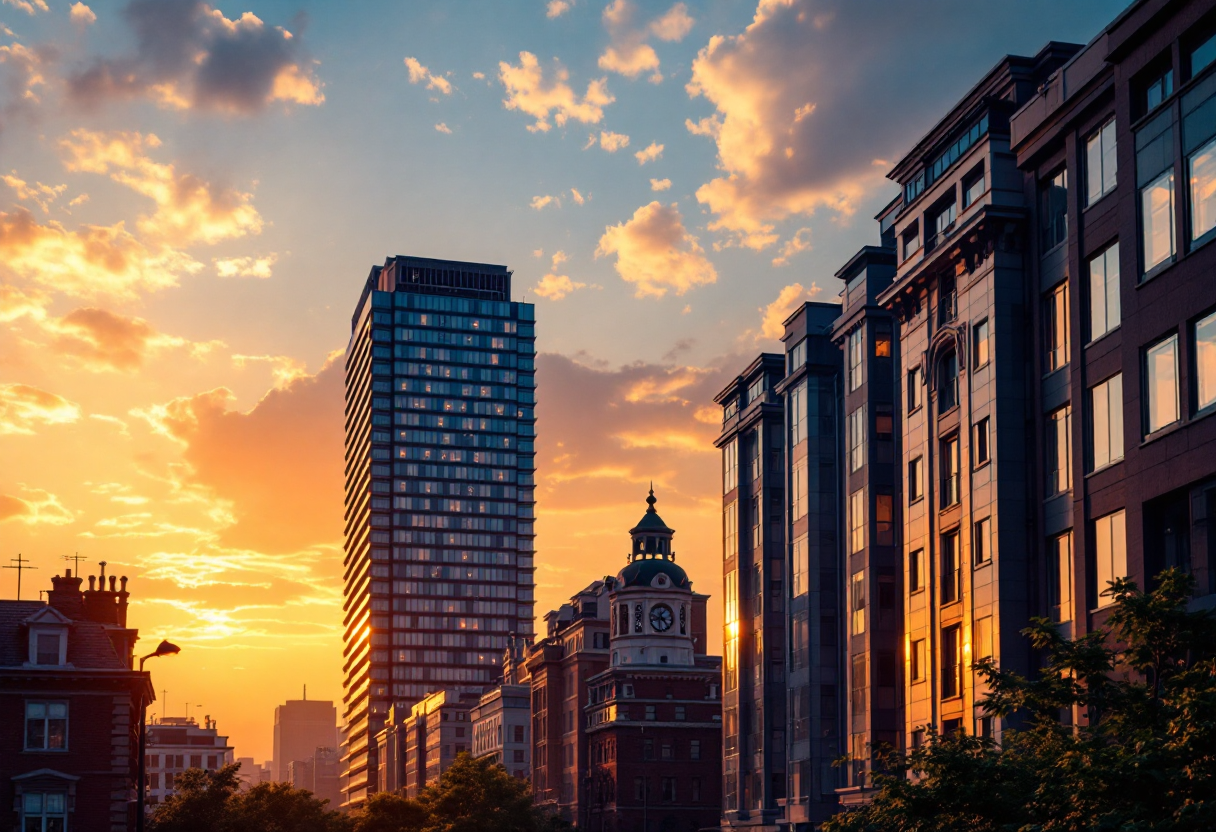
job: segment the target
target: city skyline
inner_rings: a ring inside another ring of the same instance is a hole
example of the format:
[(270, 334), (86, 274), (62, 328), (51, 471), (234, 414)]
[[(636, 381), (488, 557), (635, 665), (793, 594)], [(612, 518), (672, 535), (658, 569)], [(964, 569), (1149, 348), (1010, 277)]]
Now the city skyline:
[[(270, 758), (272, 709), (308, 683), (317, 698), (341, 702), (342, 368), (352, 301), (371, 262), (399, 253), (510, 265), (516, 297), (535, 304), (538, 329), (537, 610), (553, 609), (585, 584), (591, 564), (615, 574), (628, 550), (621, 530), (651, 477), (680, 536), (680, 560), (707, 589), (721, 572), (717, 392), (760, 350), (776, 351), (782, 320), (804, 300), (837, 301), (836, 268), (873, 236), (871, 218), (898, 190), (885, 176), (896, 159), (1004, 53), (1034, 54), (1048, 39), (1087, 42), (1123, 5), (1093, 2), (1027, 13), (942, 2), (911, 19), (892, 9), (881, 26), (850, 6), (560, 2), (354, 14), (314, 3), (179, 4), (181, 19), (150, 21), (147, 5), (8, 3), (1, 7), (0, 71), (6, 79), (0, 146), (6, 156), (0, 212), (0, 565), (21, 554), (38, 569), (23, 576), (23, 598), (33, 598), (77, 551), (85, 574), (103, 559), (131, 579), (143, 647), (171, 637), (183, 654), (156, 666), (153, 684), (219, 719), (241, 757)], [(228, 47), (272, 74), (238, 85), (207, 69), (163, 59), (149, 27), (204, 56)], [(802, 70), (787, 79), (757, 53), (768, 51)], [(721, 594), (710, 589), (710, 633), (721, 634)], [(925, 70), (893, 86), (892, 69), (918, 59)], [(0, 596), (15, 598), (15, 574), (4, 572)], [(781, 25), (799, 32), (800, 46), (778, 37)]]

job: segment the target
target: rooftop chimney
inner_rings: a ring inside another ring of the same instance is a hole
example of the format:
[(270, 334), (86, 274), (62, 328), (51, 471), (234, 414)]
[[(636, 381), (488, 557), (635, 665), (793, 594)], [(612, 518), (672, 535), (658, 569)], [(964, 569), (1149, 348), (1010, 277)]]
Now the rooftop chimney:
[(47, 596), (48, 604), (70, 619), (76, 620), (84, 617), (84, 609), (83, 598), (80, 588), (83, 580), (78, 577), (73, 577), (71, 569), (65, 569), (64, 576), (52, 576), (52, 587)]

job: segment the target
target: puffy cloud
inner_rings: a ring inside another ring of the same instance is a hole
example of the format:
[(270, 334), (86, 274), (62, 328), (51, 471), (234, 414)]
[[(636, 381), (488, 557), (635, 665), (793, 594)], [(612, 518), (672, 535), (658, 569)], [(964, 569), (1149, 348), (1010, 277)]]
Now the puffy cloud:
[(67, 188), (67, 184), (49, 186), (37, 181), (32, 187), (25, 181), (19, 178), (15, 170), (10, 174), (0, 176), (0, 180), (13, 189), (19, 201), (30, 201), (37, 205), (44, 213), (48, 213), (50, 206)]
[(560, 207), (560, 201), (555, 197), (551, 195), (538, 195), (533, 197), (529, 207), (539, 211), (552, 204), (556, 207)]
[(34, 15), (39, 11), (49, 11), (49, 7), (44, 0), (2, 0), (5, 4), (10, 5), (30, 15)]
[(265, 364), (269, 366), (276, 387), (281, 388), (289, 385), (296, 380), (310, 377), (304, 363), (290, 356), (276, 355), (247, 355), (237, 354), (232, 356), (235, 366), (242, 368), (250, 364)]
[(223, 240), (262, 232), (263, 219), (251, 202), (253, 195), (230, 188), (217, 186), (191, 173), (178, 171), (174, 165), (156, 162), (147, 155), (146, 150), (159, 147), (161, 143), (157, 135), (132, 132), (101, 133), (78, 128), (59, 143), (68, 155), (64, 165), (70, 170), (109, 175), (114, 180), (153, 200), (156, 206), (155, 213), (138, 218), (137, 229), (151, 240), (168, 245), (183, 246), (198, 242), (213, 244)]
[(791, 257), (797, 254), (811, 249), (810, 235), (812, 231), (808, 228), (801, 228), (785, 241), (777, 257), (772, 259), (771, 264), (777, 267), (787, 265)]
[(546, 16), (551, 19), (559, 17), (571, 8), (573, 4), (572, 0), (549, 0), (546, 9)]
[(135, 413), (149, 422), (155, 430), (180, 442), (189, 468), (185, 481), (228, 503), (232, 521), (217, 537), (224, 546), (241, 547), (268, 553), (290, 552), (321, 542), (340, 541), (342, 532), (343, 477), (343, 364), (340, 356), (333, 356), (316, 375), (301, 375), (269, 392), (248, 413), (229, 409), (231, 394), (222, 388), (178, 399)]
[(658, 192), (670, 189), (672, 184), (671, 180), (667, 178), (660, 179), (650, 178), (650, 184), (652, 191)]
[(571, 119), (584, 123), (598, 123), (603, 117), (603, 108), (616, 99), (607, 91), (606, 78), (591, 81), (581, 99), (568, 83), (570, 73), (555, 60), (553, 70), (547, 79), (535, 55), (525, 51), (519, 53), (520, 61), (518, 67), (505, 62), (499, 62), (499, 78), (508, 95), (503, 102), (507, 109), (518, 110), (534, 118), (535, 122), (526, 128), (533, 132), (547, 132), (553, 125), (550, 120), (561, 128)]
[(44, 326), (52, 335), (50, 346), (51, 352), (73, 358), (87, 369), (95, 371), (128, 371), (140, 368), (148, 357), (165, 349), (189, 347), (193, 354), (202, 356), (223, 342), (190, 343), (187, 339), (158, 332), (143, 319), (124, 316), (103, 308), (85, 307), (73, 310), (61, 318), (46, 322)]
[(121, 297), (133, 297), (140, 291), (161, 289), (176, 285), (179, 275), (197, 272), (203, 266), (186, 254), (172, 249), (146, 246), (129, 233), (122, 222), (109, 226), (85, 225), (70, 231), (58, 222), (39, 224), (28, 210), (20, 208), (10, 213), (0, 212), (0, 270), (6, 269), (51, 289), (77, 296), (88, 297), (106, 294)]
[(451, 135), (453, 131), (445, 123), (441, 122), (436, 124), (435, 125), (435, 130), (442, 133)]
[(313, 67), (303, 54), (300, 38), (280, 27), (269, 27), (250, 11), (232, 21), (203, 0), (133, 0), (121, 12), (136, 41), (135, 53), (115, 58), (101, 58), (67, 77), (70, 97), (82, 106), (93, 106), (107, 99), (145, 97), (164, 107), (252, 114), (277, 101), (316, 106), (324, 101), (321, 84), (313, 74)]
[(454, 86), (444, 77), (433, 73), (416, 59), (412, 57), (405, 57), (404, 62), (409, 74), (409, 80), (411, 84), (426, 83), (426, 89), (434, 90), (445, 95), (451, 95)]
[(560, 300), (574, 291), (587, 287), (586, 283), (573, 281), (568, 275), (558, 275), (550, 273), (543, 276), (534, 288), (534, 292), (541, 297), (554, 301)]
[(36, 426), (45, 425), (69, 424), (80, 420), (81, 410), (79, 405), (61, 396), (30, 385), (15, 383), (0, 384), (0, 435), (11, 434), (34, 435)]
[(628, 146), (631, 138), (627, 135), (608, 131), (601, 131), (598, 140), (600, 147), (609, 153), (613, 153)]
[(657, 160), (662, 156), (664, 149), (664, 145), (653, 142), (645, 148), (639, 151), (634, 154), (638, 161), (639, 165), (643, 165), (649, 162)]
[(595, 253), (596, 257), (616, 255), (615, 268), (623, 279), (635, 285), (635, 297), (662, 297), (670, 289), (680, 296), (696, 286), (717, 282), (717, 274), (695, 237), (685, 229), (682, 216), (676, 204), (665, 206), (655, 201), (638, 209), (628, 221), (605, 229)]
[(72, 22), (80, 25), (87, 26), (96, 22), (97, 16), (91, 8), (82, 2), (76, 2), (70, 8), (70, 18)]
[(5, 283), (0, 283), (0, 322), (9, 323), (25, 317), (29, 317), (37, 321), (43, 320), (46, 316), (46, 307), (50, 300), (43, 292), (25, 292), (12, 285)]
[(270, 278), (272, 274), (272, 267), (277, 262), (278, 256), (275, 252), (262, 257), (255, 257), (249, 256), (213, 259), (217, 275), (222, 278), (241, 277), (252, 277), (262, 279)]
[(63, 506), (55, 495), (43, 489), (30, 488), (22, 485), (23, 497), (0, 493), (0, 523), (11, 521), (17, 522), (30, 526), (42, 524), (53, 525), (63, 525), (73, 523), (75, 518), (71, 512)]
[(784, 322), (804, 303), (811, 300), (822, 292), (818, 284), (812, 284), (809, 288), (805, 288), (799, 283), (794, 283), (783, 288), (776, 299), (761, 310), (762, 314), (761, 328), (756, 340), (767, 339), (779, 340), (784, 333)]
[(688, 33), (694, 22), (688, 14), (685, 3), (678, 3), (660, 17), (643, 26), (635, 25), (634, 20), (636, 9), (629, 0), (614, 0), (604, 10), (602, 17), (610, 36), (610, 43), (598, 60), (599, 68), (633, 78), (649, 72), (649, 80), (654, 83), (661, 82), (660, 61), (654, 49), (647, 41), (652, 36), (667, 41), (679, 41)]

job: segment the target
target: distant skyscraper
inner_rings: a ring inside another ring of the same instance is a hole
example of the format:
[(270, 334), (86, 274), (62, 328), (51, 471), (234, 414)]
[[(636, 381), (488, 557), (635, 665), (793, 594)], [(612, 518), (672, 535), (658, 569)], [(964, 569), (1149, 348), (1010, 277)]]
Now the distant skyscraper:
[(404, 715), (430, 692), (488, 685), (495, 680), (509, 634), (531, 635), (533, 614), (535, 383), (534, 307), (510, 301), (510, 271), (501, 266), (397, 256), (371, 270), (356, 308), (346, 359), (345, 715), (350, 734), (345, 758), (348, 805), (360, 806), (377, 786), (377, 750), (373, 738), (384, 727), (391, 703)]
[(288, 700), (285, 704), (275, 707), (274, 744), (274, 754), (270, 769), (274, 781), (290, 782), (288, 766), (294, 761), (303, 761), (311, 758), (318, 747), (337, 748), (337, 710), (332, 701), (310, 700)]

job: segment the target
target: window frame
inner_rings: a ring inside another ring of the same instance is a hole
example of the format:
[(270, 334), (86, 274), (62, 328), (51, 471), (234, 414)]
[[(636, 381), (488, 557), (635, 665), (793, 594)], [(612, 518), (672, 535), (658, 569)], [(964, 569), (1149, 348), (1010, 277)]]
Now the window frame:
[(907, 412), (910, 414), (919, 410), (923, 407), (924, 396), (922, 388), (923, 384), (922, 378), (923, 374), (922, 369), (918, 366), (909, 369), (906, 377), (907, 391)]
[[(1128, 575), (1126, 543), (1126, 509), (1122, 508), (1094, 519), (1091, 524), (1093, 531), (1092, 543), (1094, 584), (1096, 591), (1094, 596), (1095, 604), (1092, 610), (1102, 609), (1113, 604), (1113, 599), (1108, 595), (1103, 595), (1109, 588), (1102, 579), (1104, 562), (1108, 560), (1110, 581)], [(1109, 526), (1106, 530), (1111, 546), (1110, 552), (1104, 554), (1099, 548), (1102, 541), (1103, 528)], [(1119, 533), (1116, 536), (1116, 526)]]
[[(961, 535), (959, 526), (941, 532), (940, 539), (940, 586), (939, 599), (941, 606), (961, 602), (963, 594)], [(949, 547), (946, 541), (951, 541)]]
[(1043, 307), (1044, 362), (1043, 375), (1048, 375), (1066, 367), (1070, 362), (1071, 341), (1070, 300), (1068, 281), (1064, 280), (1044, 293), (1042, 301)]
[(909, 460), (907, 468), (907, 487), (909, 498), (909, 506), (924, 499), (925, 493), (923, 476), (924, 466), (924, 457), (920, 455)]
[[(1086, 473), (1091, 474), (1103, 470), (1124, 460), (1126, 452), (1126, 441), (1125, 424), (1123, 416), (1123, 397), (1122, 372), (1111, 375), (1086, 390), (1087, 405), (1086, 410)], [(1106, 419), (1105, 434), (1108, 438), (1105, 459), (1100, 465), (1098, 461), (1098, 439), (1099, 415), (1098, 394), (1101, 389), (1104, 396)], [(1113, 396), (1111, 386), (1117, 380), (1118, 394)], [(1114, 451), (1116, 435), (1119, 439), (1117, 456)]]
[[(962, 207), (964, 211), (975, 203), (987, 192), (985, 163), (981, 162), (961, 178), (960, 184), (962, 193)], [(978, 183), (981, 189), (977, 192), (972, 191)]]
[[(1116, 190), (1118, 184), (1117, 169), (1117, 140), (1116, 117), (1112, 114), (1104, 123), (1085, 139), (1085, 163), (1086, 185), (1085, 191), (1086, 201), (1084, 207), (1088, 208)], [(1092, 185), (1094, 179), (1091, 148), (1096, 140), (1097, 144), (1097, 156), (1100, 167), (1099, 176), (1101, 184), (1099, 189), (1095, 194)], [(1115, 167), (1111, 173), (1114, 178), (1108, 188), (1106, 167), (1107, 151), (1105, 144), (1108, 128), (1111, 141), (1111, 157)]]
[(847, 340), (848, 354), (848, 391), (853, 392), (860, 388), (865, 380), (865, 369), (866, 347), (865, 328), (864, 324), (856, 329), (849, 333)]
[(959, 367), (959, 358), (956, 350), (950, 349), (943, 353), (937, 361), (938, 375), (936, 390), (938, 402), (938, 414), (943, 414), (959, 406), (960, 402)]
[[(1045, 453), (1044, 472), (1048, 478), (1044, 484), (1045, 496), (1049, 499), (1069, 492), (1072, 488), (1073, 482), (1071, 465), (1072, 447), (1071, 404), (1066, 404), (1045, 415), (1046, 423), (1044, 449)], [(1051, 468), (1054, 463), (1061, 463), (1057, 468)], [(1063, 448), (1059, 444), (1062, 436), (1064, 441)], [(1061, 418), (1057, 418), (1057, 414), (1063, 414)]]
[[(1196, 415), (1209, 413), (1216, 409), (1216, 308), (1195, 319), (1190, 325), (1191, 363), (1194, 378), (1192, 388), (1193, 411)], [(1210, 343), (1210, 359), (1208, 363), (1211, 373), (1205, 385), (1203, 371), (1205, 365), (1204, 358), (1206, 351), (1201, 353), (1200, 348), (1201, 344), (1199, 330), (1200, 325), (1211, 326), (1211, 341), (1202, 343)], [(1210, 391), (1210, 399), (1206, 404), (1202, 402), (1201, 394), (1205, 389)]]
[[(1073, 578), (1072, 547), (1072, 532), (1068, 531), (1048, 538), (1047, 565), (1047, 583), (1045, 596), (1048, 616), (1055, 624), (1073, 621), (1073, 589), (1075, 582)], [(1065, 544), (1062, 550), (1058, 545), (1062, 540)]]
[[(941, 692), (943, 700), (959, 698), (963, 695), (965, 687), (963, 676), (964, 667), (963, 652), (963, 640), (961, 623), (941, 628)], [(948, 657), (948, 653), (954, 654)]]
[[(1121, 277), (1119, 240), (1116, 239), (1088, 258), (1086, 265), (1088, 279), (1087, 286), (1089, 296), (1087, 305), (1088, 341), (1087, 346), (1092, 344), (1121, 328), (1122, 321), (1121, 310)], [(1099, 333), (1095, 323), (1095, 315), (1099, 298), (1102, 302), (1103, 328)], [(1101, 260), (1102, 293), (1098, 294), (1094, 267)], [(1114, 275), (1110, 274), (1112, 262), (1114, 267)], [(1110, 322), (1112, 317), (1116, 319), (1114, 323)]]
[(991, 330), (988, 316), (975, 323), (972, 327), (972, 357), (974, 367), (978, 369), (988, 364), (991, 359)]
[[(1060, 166), (1038, 181), (1040, 216), (1039, 230), (1040, 256), (1045, 255), (1067, 241), (1069, 235), (1068, 202), (1069, 179), (1067, 166)], [(1057, 213), (1057, 198), (1062, 211)], [(1057, 184), (1057, 180), (1061, 180), (1063, 184)], [(1057, 219), (1062, 216), (1062, 222)]]
[[(1141, 283), (1145, 282), (1171, 266), (1176, 261), (1178, 249), (1177, 243), (1176, 202), (1177, 198), (1174, 166), (1171, 166), (1138, 189), (1137, 209), (1139, 216), (1139, 226), (1138, 230), (1141, 253)], [(1163, 180), (1168, 180), (1169, 203), (1167, 211), (1169, 235), (1169, 252), (1150, 264), (1149, 261), (1147, 229), (1146, 223), (1152, 215), (1151, 211), (1145, 211), (1145, 197)]]
[(914, 595), (925, 591), (926, 587), (925, 572), (925, 556), (923, 547), (909, 551), (908, 560), (909, 584), (909, 595)]
[(973, 522), (972, 547), (972, 566), (977, 568), (989, 565), (993, 562), (991, 516), (987, 516)]
[(974, 461), (973, 469), (978, 470), (990, 464), (992, 460), (991, 445), (991, 433), (990, 416), (984, 416), (973, 423), (972, 434), (972, 445)]
[(962, 490), (961, 475), (962, 470), (961, 459), (961, 444), (959, 435), (955, 433), (940, 439), (941, 472), (939, 496), (942, 510), (950, 508), (961, 503), (961, 494)]
[[(27, 699), (23, 701), (23, 717), (22, 750), (28, 752), (60, 754), (70, 752), (70, 704), (68, 700), (51, 698), (53, 699)], [(52, 738), (51, 722), (60, 720), (51, 716), (51, 706), (63, 706), (62, 727), (62, 745), (58, 747), (51, 746)], [(42, 721), (42, 746), (30, 745), (30, 725), (32, 721)], [(41, 706), (45, 710), (42, 717), (31, 717), (30, 712), (31, 706)]]
[[(1142, 435), (1146, 438), (1156, 435), (1173, 427), (1182, 421), (1182, 410), (1180, 398), (1181, 388), (1179, 342), (1178, 333), (1174, 331), (1144, 346), (1141, 352), (1141, 369), (1143, 412)], [(1172, 399), (1174, 410), (1174, 419), (1154, 426), (1153, 415), (1155, 400), (1154, 394), (1156, 387), (1152, 370), (1151, 358), (1154, 351), (1167, 344), (1171, 345), (1173, 356), (1173, 378), (1174, 386)]]

